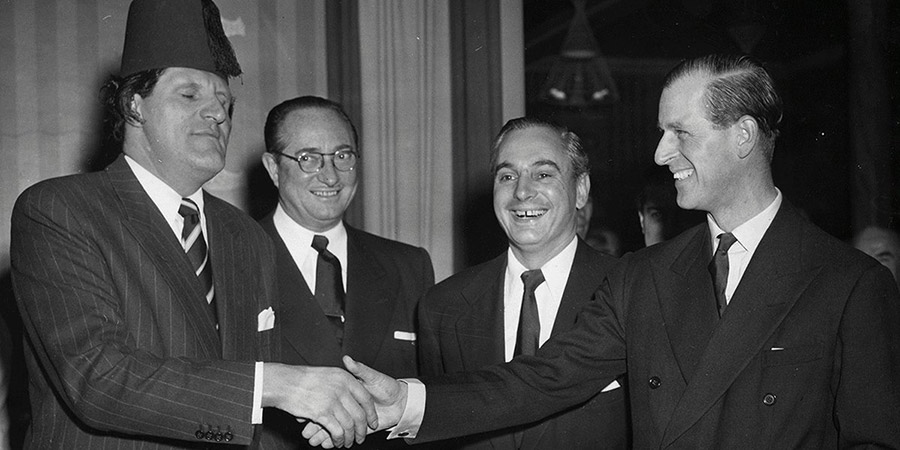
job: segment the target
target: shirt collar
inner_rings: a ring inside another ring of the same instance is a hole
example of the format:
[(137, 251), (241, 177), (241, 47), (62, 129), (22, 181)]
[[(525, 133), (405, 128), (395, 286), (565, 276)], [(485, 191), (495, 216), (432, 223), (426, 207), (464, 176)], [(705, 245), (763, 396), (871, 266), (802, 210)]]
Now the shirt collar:
[[(545, 282), (554, 296), (560, 297), (564, 291), (574, 259), (577, 247), (577, 234), (568, 245), (561, 251), (547, 262), (540, 268), (545, 278)], [(528, 270), (522, 263), (517, 260), (510, 247), (507, 252), (507, 276), (514, 280), (520, 280), (522, 273)]]
[(323, 232), (314, 232), (302, 226), (293, 220), (286, 212), (280, 203), (277, 206), (273, 216), (273, 222), (276, 228), (282, 236), (284, 240), (303, 244), (296, 249), (306, 252), (316, 252), (311, 246), (314, 235), (322, 235), (329, 239), (328, 250), (336, 256), (341, 263), (343, 268), (347, 268), (347, 246), (348, 241), (346, 228), (341, 220), (336, 226)]
[[(178, 216), (177, 212), (181, 204), (182, 196), (158, 177), (139, 164), (132, 158), (126, 154), (124, 157), (126, 162), (129, 166), (140, 184), (150, 198), (167, 220), (174, 216)], [(202, 189), (198, 189), (197, 191), (187, 197), (195, 202), (199, 209), (201, 215), (201, 219), (205, 221), (204, 206)]]
[[(776, 197), (765, 209), (752, 218), (735, 228), (732, 232), (736, 239), (738, 244), (745, 250), (751, 253), (755, 251), (778, 211), (783, 200), (782, 193), (776, 187)], [(707, 220), (710, 231), (712, 248), (717, 248), (717, 236), (724, 232), (716, 223), (711, 214), (707, 214)]]

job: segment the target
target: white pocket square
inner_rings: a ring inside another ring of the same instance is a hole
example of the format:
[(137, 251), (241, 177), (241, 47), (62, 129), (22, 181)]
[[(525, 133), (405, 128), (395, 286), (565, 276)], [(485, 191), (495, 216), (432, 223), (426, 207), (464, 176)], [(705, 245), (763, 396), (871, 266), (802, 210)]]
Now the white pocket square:
[(275, 314), (273, 309), (270, 307), (259, 313), (258, 318), (258, 332), (266, 331), (274, 328), (275, 322)]
[(601, 392), (603, 393), (612, 391), (621, 387), (621, 386), (617, 380), (613, 380), (610, 384), (605, 387)]
[(394, 339), (399, 340), (415, 342), (416, 340), (416, 335), (414, 332), (398, 331), (394, 331)]

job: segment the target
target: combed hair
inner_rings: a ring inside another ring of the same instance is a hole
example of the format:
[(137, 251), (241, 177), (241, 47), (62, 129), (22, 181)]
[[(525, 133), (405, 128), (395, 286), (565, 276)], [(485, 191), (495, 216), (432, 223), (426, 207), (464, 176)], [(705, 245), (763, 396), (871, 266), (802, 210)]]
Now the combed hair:
[(561, 125), (545, 119), (532, 117), (520, 117), (508, 121), (501, 129), (495, 139), (491, 149), (490, 168), (492, 174), (496, 176), (500, 146), (509, 132), (516, 130), (522, 130), (532, 128), (546, 128), (559, 135), (566, 147), (566, 153), (571, 162), (573, 175), (576, 179), (582, 175), (590, 173), (590, 160), (583, 148), (580, 138), (573, 132)]
[(292, 112), (305, 109), (324, 109), (334, 111), (351, 128), (355, 151), (359, 153), (358, 133), (355, 126), (340, 104), (331, 100), (315, 96), (303, 96), (287, 100), (273, 107), (268, 114), (264, 128), (264, 139), (267, 153), (283, 152), (286, 145), (281, 139), (281, 127), (286, 117)]
[(111, 76), (101, 89), (100, 94), (101, 100), (106, 110), (106, 120), (114, 142), (121, 142), (124, 137), (124, 127), (127, 122), (140, 123), (142, 119), (132, 107), (134, 95), (140, 95), (145, 98), (149, 96), (165, 69), (152, 69), (134, 73), (125, 77)]
[(772, 155), (775, 141), (779, 134), (779, 129), (783, 116), (782, 101), (775, 89), (774, 81), (759, 61), (747, 55), (714, 54), (683, 61), (669, 72), (664, 81), (664, 89), (683, 77), (696, 74), (706, 75), (712, 78), (706, 86), (707, 119), (715, 125), (724, 128), (737, 122), (742, 116), (746, 115), (755, 119), (762, 135), (763, 148), (770, 159)]

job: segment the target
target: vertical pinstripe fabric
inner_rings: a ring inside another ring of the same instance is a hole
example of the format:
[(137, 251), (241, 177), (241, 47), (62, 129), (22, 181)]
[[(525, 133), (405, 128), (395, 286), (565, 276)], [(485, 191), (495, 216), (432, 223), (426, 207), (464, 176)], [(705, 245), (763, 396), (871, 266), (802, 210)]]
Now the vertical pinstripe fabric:
[[(183, 248), (121, 158), (104, 172), (50, 180), (28, 189), (17, 202), (13, 215), (12, 255), (13, 281), (17, 300), (31, 344), (25, 355), (33, 385), (30, 391), (35, 414), (27, 445), (42, 448), (180, 448), (197, 446), (197, 429), (231, 430), (236, 444), (250, 444), (254, 430), (250, 422), (253, 388), (254, 361), (269, 359), (274, 349), (269, 332), (257, 332), (257, 313), (271, 306), (273, 259), (270, 240), (250, 219), (222, 201), (207, 195), (204, 201), (209, 235), (209, 254), (214, 266), (224, 269), (213, 274), (217, 300), (225, 318), (217, 335), (201, 289)], [(141, 436), (158, 436), (164, 439), (149, 439)]]

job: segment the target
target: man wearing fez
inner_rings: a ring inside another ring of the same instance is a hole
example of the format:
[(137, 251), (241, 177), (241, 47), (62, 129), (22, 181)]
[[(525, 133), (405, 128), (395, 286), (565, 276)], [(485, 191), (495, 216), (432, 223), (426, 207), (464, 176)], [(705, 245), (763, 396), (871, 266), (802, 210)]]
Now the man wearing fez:
[[(494, 212), (508, 239), (508, 250), (494, 259), (456, 274), (429, 291), (419, 306), (420, 359), (423, 376), (471, 370), (531, 354), (550, 337), (573, 327), (577, 313), (582, 309), (616, 260), (592, 248), (576, 235), (579, 211), (588, 201), (590, 189), (589, 160), (577, 135), (554, 123), (526, 117), (511, 120), (501, 129), (491, 149)], [(445, 448), (470, 450), (507, 449), (628, 449), (629, 430), (624, 391), (618, 381), (613, 381), (593, 398), (551, 418), (521, 427), (447, 441)]]
[[(393, 377), (408, 377), (417, 375), (415, 314), (418, 301), (434, 283), (432, 263), (426, 250), (370, 234), (344, 223), (344, 215), (355, 195), (360, 176), (360, 150), (356, 128), (338, 103), (316, 96), (303, 96), (282, 102), (269, 112), (264, 129), (266, 148), (261, 160), (278, 191), (279, 201), (275, 210), (260, 222), (275, 244), (277, 293), (280, 302), (279, 329), (282, 338), (280, 363), (341, 367), (341, 356), (347, 354)], [(288, 438), (306, 446), (299, 423), (283, 414), (271, 414), (274, 426)], [(368, 437), (363, 448), (379, 448), (405, 446), (402, 441), (384, 442), (384, 434)], [(271, 419), (266, 416), (267, 429)]]
[(129, 10), (120, 76), (106, 85), (107, 103), (118, 117), (116, 134), (122, 138), (123, 154), (101, 172), (53, 179), (33, 185), (17, 199), (12, 218), (11, 277), (27, 334), (27, 354), (33, 421), (26, 438), (28, 448), (92, 449), (99, 448), (204, 448), (217, 443), (256, 447), (263, 406), (273, 406), (319, 423), (335, 433), (340, 444), (363, 438), (367, 416), (375, 421), (368, 393), (347, 373), (335, 368), (296, 367), (270, 363), (279, 343), (276, 332), (278, 305), (274, 303), (274, 250), (266, 233), (246, 215), (200, 188), (224, 167), (234, 101), (227, 80), (242, 73), (211, 0), (134, 0)]
[[(662, 132), (654, 160), (672, 171), (679, 207), (707, 211), (707, 221), (664, 242), (623, 257), (579, 317), (574, 329), (548, 341), (533, 357), (524, 357), (481, 371), (423, 380), (425, 386), (399, 383), (347, 358), (350, 370), (363, 377), (376, 395), (380, 425), (396, 424), (406, 406), (410, 407), (393, 434), (427, 441), (533, 421), (587, 399), (627, 369), (635, 448), (696, 449), (724, 448), (900, 448), (900, 354), (900, 294), (887, 268), (809, 223), (774, 185), (770, 166), (783, 109), (771, 77), (759, 63), (747, 56), (711, 55), (681, 62), (666, 78), (659, 105), (658, 125)], [(316, 432), (314, 424), (304, 434)]]

